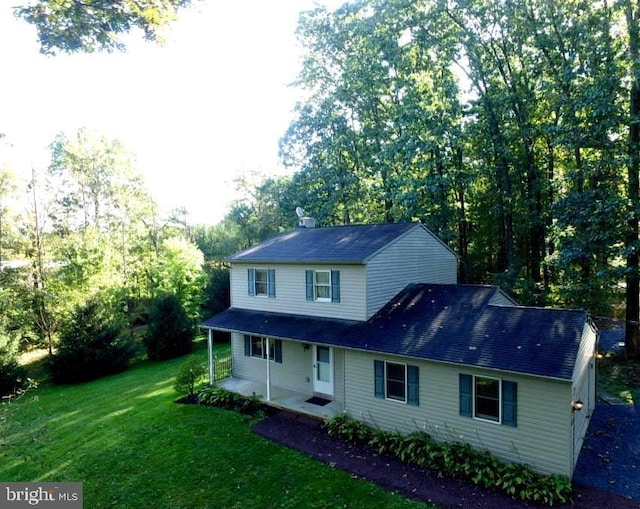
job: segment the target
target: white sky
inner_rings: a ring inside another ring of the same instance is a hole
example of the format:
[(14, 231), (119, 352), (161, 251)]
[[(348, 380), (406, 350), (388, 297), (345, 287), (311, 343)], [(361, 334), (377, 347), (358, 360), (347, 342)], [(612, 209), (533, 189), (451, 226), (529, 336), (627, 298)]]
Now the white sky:
[[(148, 188), (164, 210), (184, 205), (190, 213), (189, 222), (213, 224), (222, 219), (233, 196), (232, 177), (240, 170), (256, 170), (272, 175), (284, 173), (278, 162), (278, 142), (292, 119), (292, 109), (300, 92), (288, 86), (296, 76), (300, 65), (300, 52), (294, 34), (299, 12), (314, 7), (313, 0), (204, 0), (181, 12), (164, 48), (143, 41), (139, 35), (128, 39), (128, 53), (62, 55), (46, 57), (39, 54), (34, 27), (13, 17), (11, 6), (25, 1), (0, 1), (0, 133), (6, 134), (5, 143), (0, 141), (0, 164), (6, 164), (19, 174), (28, 174), (32, 165), (44, 170), (49, 159), (47, 147), (60, 130), (72, 134), (83, 125), (109, 137), (119, 139), (136, 158), (138, 169), (143, 173)], [(320, 0), (321, 4), (334, 8), (343, 3), (338, 0)]]

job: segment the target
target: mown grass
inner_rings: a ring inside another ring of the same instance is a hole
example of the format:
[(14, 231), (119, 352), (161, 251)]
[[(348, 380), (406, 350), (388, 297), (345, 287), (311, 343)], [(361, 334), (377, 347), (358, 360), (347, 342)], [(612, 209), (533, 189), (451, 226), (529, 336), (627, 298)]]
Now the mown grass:
[[(384, 491), (376, 486), (262, 438), (251, 432), (253, 420), (249, 417), (216, 408), (175, 404), (178, 395), (173, 388), (174, 378), (184, 358), (161, 363), (139, 362), (127, 372), (85, 384), (72, 386), (44, 385), (20, 399), (0, 407), (0, 481), (83, 481), (85, 508), (172, 508), (359, 507), (424, 507), (424, 505)], [(206, 351), (200, 346), (196, 352), (206, 361)]]

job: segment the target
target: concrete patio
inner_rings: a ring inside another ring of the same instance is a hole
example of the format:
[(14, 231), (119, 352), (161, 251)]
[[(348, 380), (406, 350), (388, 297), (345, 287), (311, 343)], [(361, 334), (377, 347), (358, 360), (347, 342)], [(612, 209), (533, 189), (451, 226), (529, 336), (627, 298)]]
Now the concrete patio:
[(218, 382), (217, 384), (227, 390), (246, 396), (257, 396), (266, 404), (275, 407), (324, 419), (330, 419), (341, 413), (344, 409), (342, 403), (334, 401), (322, 406), (307, 402), (313, 395), (301, 393), (277, 387), (271, 387), (270, 401), (266, 400), (267, 389), (265, 384), (245, 380), (232, 377)]

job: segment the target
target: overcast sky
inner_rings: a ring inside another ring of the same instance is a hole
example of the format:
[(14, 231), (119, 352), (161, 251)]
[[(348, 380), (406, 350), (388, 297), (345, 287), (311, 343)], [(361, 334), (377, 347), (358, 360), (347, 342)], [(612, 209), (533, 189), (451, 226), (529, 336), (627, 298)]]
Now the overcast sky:
[[(282, 174), (278, 159), (278, 142), (292, 118), (292, 110), (300, 92), (288, 86), (299, 71), (300, 53), (294, 34), (299, 12), (314, 7), (313, 0), (205, 0), (182, 12), (164, 48), (129, 37), (129, 50), (124, 53), (46, 57), (39, 54), (34, 28), (12, 16), (11, 2), (0, 2), (0, 133), (6, 134), (5, 143), (0, 144), (0, 164), (9, 164), (17, 173), (28, 174), (32, 165), (44, 170), (48, 160), (47, 147), (59, 131), (71, 133), (84, 126), (121, 141), (133, 154), (152, 194), (165, 210), (182, 205), (188, 209), (191, 223), (215, 223), (223, 217), (233, 195), (231, 180), (239, 170), (259, 170), (268, 175)], [(336, 0), (321, 0), (321, 4), (335, 7), (343, 3)]]

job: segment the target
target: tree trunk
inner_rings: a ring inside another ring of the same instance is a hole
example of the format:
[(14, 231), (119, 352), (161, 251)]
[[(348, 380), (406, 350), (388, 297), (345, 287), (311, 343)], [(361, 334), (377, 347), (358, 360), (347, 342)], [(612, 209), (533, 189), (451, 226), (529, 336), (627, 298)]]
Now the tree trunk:
[(640, 361), (640, 279), (638, 271), (640, 259), (638, 251), (638, 241), (639, 227), (638, 212), (640, 204), (640, 64), (638, 60), (640, 52), (640, 31), (638, 15), (640, 8), (638, 4), (630, 3), (627, 8), (626, 16), (629, 39), (629, 56), (631, 63), (631, 78), (629, 132), (628, 194), (629, 209), (628, 214), (626, 244), (627, 259), (626, 288), (626, 324), (625, 347), (628, 358)]

